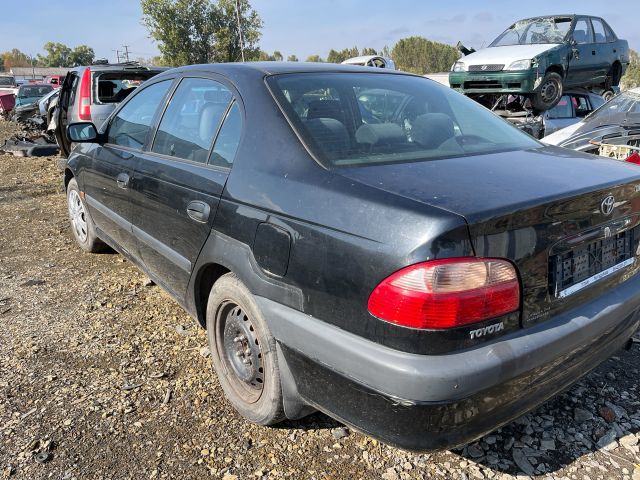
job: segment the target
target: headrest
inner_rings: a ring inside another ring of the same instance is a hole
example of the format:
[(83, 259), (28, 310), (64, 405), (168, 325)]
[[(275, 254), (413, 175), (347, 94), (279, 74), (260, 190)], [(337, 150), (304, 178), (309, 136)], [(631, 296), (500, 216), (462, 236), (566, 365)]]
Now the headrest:
[(364, 124), (358, 128), (355, 134), (356, 142), (362, 144), (368, 144), (372, 146), (387, 145), (398, 143), (406, 141), (406, 137), (402, 128), (398, 125), (394, 123), (383, 123), (381, 124)]
[(455, 133), (453, 122), (449, 116), (441, 113), (427, 113), (417, 117), (413, 124), (411, 132), (413, 141), (426, 148), (433, 149), (437, 148), (445, 141), (454, 137)]
[(305, 121), (304, 125), (308, 130), (312, 137), (330, 159), (335, 159), (345, 156), (349, 146), (349, 136), (346, 127), (340, 122), (332, 118), (315, 118), (310, 120)]
[(313, 101), (309, 102), (308, 106), (307, 119), (322, 118), (332, 118), (344, 123), (344, 115), (341, 106), (340, 101), (336, 100), (320, 100), (318, 101)]
[(220, 121), (222, 115), (227, 105), (215, 103), (211, 103), (206, 105), (205, 105), (200, 114), (199, 133), (199, 137), (203, 140), (208, 140), (212, 138)]

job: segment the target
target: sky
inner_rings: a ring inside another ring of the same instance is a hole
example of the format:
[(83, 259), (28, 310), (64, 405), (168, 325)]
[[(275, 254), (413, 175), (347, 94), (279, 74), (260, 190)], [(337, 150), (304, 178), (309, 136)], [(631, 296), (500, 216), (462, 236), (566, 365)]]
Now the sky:
[[(325, 58), (331, 48), (338, 50), (352, 46), (380, 49), (387, 44), (391, 48), (399, 38), (416, 35), (451, 44), (461, 40), (465, 45), (479, 48), (488, 43), (516, 20), (538, 15), (576, 13), (595, 15), (605, 18), (620, 38), (628, 39), (631, 48), (640, 49), (640, 29), (638, 25), (638, 0), (565, 0), (561, 8), (557, 0), (516, 1), (512, 0), (438, 0), (341, 0), (252, 0), (251, 4), (258, 11), (264, 22), (260, 47), (267, 52), (278, 50), (286, 57), (294, 53), (301, 60), (314, 53)], [(73, 47), (86, 43), (93, 48), (97, 57), (116, 61), (116, 50), (122, 51), (127, 44), (131, 60), (140, 57), (148, 58), (158, 54), (157, 46), (141, 23), (141, 12), (138, 0), (33, 0), (25, 1), (1, 0), (3, 13), (0, 17), (0, 52), (16, 47), (31, 56), (42, 52), (42, 47), (47, 41), (60, 42)]]

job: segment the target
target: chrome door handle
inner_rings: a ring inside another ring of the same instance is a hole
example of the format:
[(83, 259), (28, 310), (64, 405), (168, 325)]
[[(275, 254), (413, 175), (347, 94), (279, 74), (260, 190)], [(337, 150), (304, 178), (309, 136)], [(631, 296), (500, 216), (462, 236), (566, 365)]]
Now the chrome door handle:
[(210, 206), (204, 202), (200, 201), (191, 201), (187, 207), (187, 212), (188, 216), (194, 220), (202, 223), (206, 223), (208, 221), (210, 213)]
[(118, 175), (116, 179), (116, 182), (119, 188), (127, 189), (129, 185), (130, 177), (128, 174), (123, 172)]

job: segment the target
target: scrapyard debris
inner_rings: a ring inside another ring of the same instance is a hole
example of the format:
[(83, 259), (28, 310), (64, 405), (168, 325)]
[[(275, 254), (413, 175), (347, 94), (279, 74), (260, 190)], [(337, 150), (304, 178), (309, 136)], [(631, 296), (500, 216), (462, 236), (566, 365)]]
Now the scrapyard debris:
[(15, 135), (6, 141), (0, 148), (0, 153), (10, 154), (21, 157), (50, 156), (57, 155), (59, 151), (57, 144), (51, 142), (50, 136), (43, 134), (39, 134), (34, 136)]

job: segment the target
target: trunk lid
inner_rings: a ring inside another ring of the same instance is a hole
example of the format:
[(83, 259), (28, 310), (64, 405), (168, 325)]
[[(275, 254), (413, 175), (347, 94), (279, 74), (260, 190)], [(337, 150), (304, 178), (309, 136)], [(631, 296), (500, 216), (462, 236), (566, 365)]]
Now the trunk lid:
[[(640, 233), (636, 233), (640, 209), (640, 168), (630, 164), (553, 147), (545, 147), (533, 150), (510, 152), (410, 163), (371, 166), (343, 169), (337, 172), (353, 180), (458, 214), (466, 219), (477, 256), (508, 258), (517, 265), (523, 286), (523, 325), (535, 323), (574, 306), (622, 281), (638, 269), (634, 260)], [(596, 282), (591, 277), (625, 261), (624, 266)], [(613, 209), (608, 215), (602, 212), (602, 203), (609, 195), (614, 197)]]

